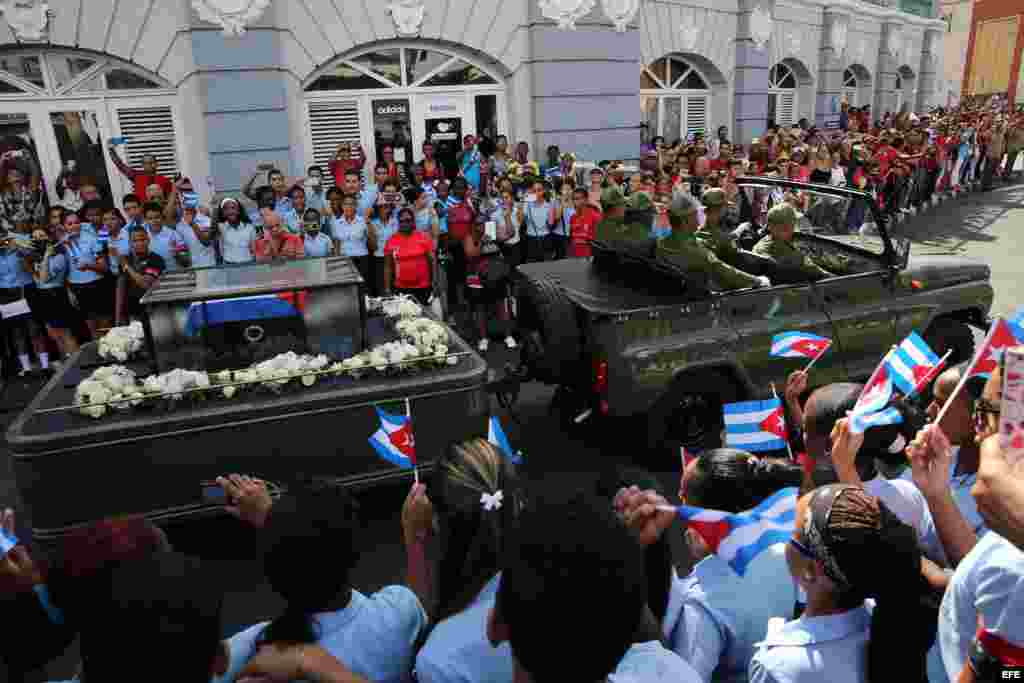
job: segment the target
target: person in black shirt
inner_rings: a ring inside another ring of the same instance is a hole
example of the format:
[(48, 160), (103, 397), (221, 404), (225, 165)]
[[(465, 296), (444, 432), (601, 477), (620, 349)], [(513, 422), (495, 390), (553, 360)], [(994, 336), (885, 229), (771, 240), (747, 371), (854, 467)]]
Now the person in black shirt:
[(120, 255), (121, 270), (117, 288), (117, 325), (127, 324), (129, 316), (139, 316), (143, 313), (140, 300), (156, 282), (165, 269), (165, 263), (163, 258), (149, 250), (150, 241), (146, 229), (140, 226), (132, 229), (130, 235), (131, 255)]

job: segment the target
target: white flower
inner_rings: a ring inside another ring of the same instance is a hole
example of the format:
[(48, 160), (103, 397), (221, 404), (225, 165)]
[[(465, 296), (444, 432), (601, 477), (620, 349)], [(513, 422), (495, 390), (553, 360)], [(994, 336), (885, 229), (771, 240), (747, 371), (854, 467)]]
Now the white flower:
[(317, 379), (317, 375), (303, 375), (301, 379), (302, 383), (305, 387), (311, 387), (316, 383)]
[(233, 374), (231, 370), (218, 372), (215, 376), (216, 382), (224, 384), (231, 383), (233, 380)]
[(483, 493), (481, 496), (481, 502), (482, 508), (486, 511), (493, 511), (501, 509), (503, 502), (503, 492), (500, 489), (493, 494)]
[(234, 386), (227, 386), (222, 389), (222, 393), (225, 398), (230, 399), (237, 393), (238, 387)]

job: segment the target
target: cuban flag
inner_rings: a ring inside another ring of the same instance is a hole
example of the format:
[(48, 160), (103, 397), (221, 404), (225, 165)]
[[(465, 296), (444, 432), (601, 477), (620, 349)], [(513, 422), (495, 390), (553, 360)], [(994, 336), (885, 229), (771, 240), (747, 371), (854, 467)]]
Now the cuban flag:
[(700, 536), (712, 551), (728, 563), (738, 575), (743, 576), (750, 562), (766, 549), (776, 544), (788, 542), (794, 529), (798, 488), (790, 487), (779, 491), (751, 510), (735, 514), (687, 506), (678, 506), (677, 511), (680, 519)]
[(1007, 325), (1009, 326), (1010, 330), (1017, 340), (1024, 344), (1024, 307), (1020, 307), (1013, 315), (1007, 319)]
[(894, 386), (906, 396), (912, 396), (919, 385), (934, 373), (935, 369), (940, 366), (940, 359), (932, 350), (919, 334), (912, 332), (900, 345), (887, 356), (885, 362)]
[(1015, 335), (1013, 325), (1001, 318), (995, 322), (985, 340), (976, 352), (967, 377), (989, 377), (994, 370), (998, 368), (1004, 351), (1021, 343), (1020, 339)]
[(282, 292), (277, 294), (214, 300), (190, 304), (188, 311), (185, 331), (188, 336), (197, 336), (205, 325), (214, 326), (232, 322), (298, 317), (303, 315), (306, 305), (306, 292)]
[(829, 349), (832, 343), (830, 339), (802, 332), (787, 332), (778, 334), (773, 337), (770, 355), (774, 357), (791, 358), (803, 358), (814, 359), (819, 357)]
[(883, 366), (882, 373), (876, 371), (876, 375), (865, 389), (850, 415), (850, 422), (851, 430), (855, 433), (861, 434), (871, 427), (898, 424), (902, 422), (902, 414), (894, 408), (889, 408), (888, 405), (894, 393), (894, 387)]
[(0, 557), (4, 556), (12, 550), (18, 543), (18, 539), (13, 534), (2, 528), (0, 528)]
[(681, 463), (684, 470), (692, 461), (693, 461), (699, 457), (699, 454), (692, 453), (685, 448), (685, 446), (680, 446), (679, 450), (680, 452)]
[(491, 416), (489, 423), (488, 442), (495, 446), (503, 456), (507, 458), (510, 462), (517, 465), (522, 463), (522, 452), (513, 449), (502, 427), (500, 420), (495, 416)]
[(411, 421), (408, 416), (395, 416), (376, 407), (377, 414), (382, 425), (369, 439), (370, 444), (382, 458), (404, 469), (410, 469), (416, 467), (415, 445)]
[(780, 450), (786, 449), (787, 435), (785, 416), (781, 400), (776, 398), (762, 401), (752, 401), (728, 404), (724, 406), (727, 446), (753, 452)]

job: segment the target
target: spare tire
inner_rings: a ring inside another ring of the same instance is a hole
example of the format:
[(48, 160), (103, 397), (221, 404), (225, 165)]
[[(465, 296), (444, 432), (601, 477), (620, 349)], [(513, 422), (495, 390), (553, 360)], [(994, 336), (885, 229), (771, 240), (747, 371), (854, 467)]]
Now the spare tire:
[(557, 281), (549, 277), (541, 277), (536, 279), (526, 278), (519, 284), (519, 322), (523, 332), (522, 358), (534, 379), (545, 383), (559, 385), (571, 385), (579, 380), (578, 369), (582, 354), (581, 332), (575, 306), (564, 293)]

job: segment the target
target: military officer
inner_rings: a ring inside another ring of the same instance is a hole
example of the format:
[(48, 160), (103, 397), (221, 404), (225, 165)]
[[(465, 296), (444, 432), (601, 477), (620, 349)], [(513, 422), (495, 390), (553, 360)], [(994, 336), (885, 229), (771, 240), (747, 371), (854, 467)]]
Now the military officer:
[(696, 234), (698, 241), (704, 246), (710, 250), (721, 260), (728, 262), (733, 261), (737, 255), (737, 247), (730, 234), (726, 231), (726, 227), (723, 223), (723, 215), (727, 205), (727, 199), (725, 190), (718, 188), (710, 188), (703, 193), (702, 200), (705, 207), (705, 224)]
[(718, 259), (712, 251), (700, 243), (697, 237), (698, 223), (696, 203), (688, 197), (680, 194), (675, 197), (669, 209), (669, 218), (672, 228), (672, 234), (658, 243), (657, 256), (686, 271), (695, 280), (699, 278), (706, 287), (708, 281), (715, 282), (721, 290), (740, 289), (771, 286), (768, 277), (754, 276), (731, 266)]
[(764, 237), (754, 246), (753, 253), (773, 260), (780, 268), (798, 271), (813, 280), (817, 280), (834, 276), (796, 248), (793, 244), (795, 228), (800, 217), (794, 206), (784, 202), (771, 209), (767, 216), (769, 234)]
[(615, 185), (607, 188), (602, 192), (601, 201), (604, 218), (595, 228), (595, 240), (608, 242), (617, 241), (646, 242), (651, 241), (649, 224), (643, 225), (627, 222), (626, 217), (626, 199), (621, 189)]

